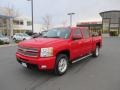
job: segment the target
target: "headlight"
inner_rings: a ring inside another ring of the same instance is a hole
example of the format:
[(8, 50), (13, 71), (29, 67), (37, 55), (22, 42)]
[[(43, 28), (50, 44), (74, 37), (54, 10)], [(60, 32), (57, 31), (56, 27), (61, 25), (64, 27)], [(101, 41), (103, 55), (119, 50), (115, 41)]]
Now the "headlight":
[(48, 47), (50, 48), (41, 48), (40, 57), (48, 57), (53, 56), (53, 47)]

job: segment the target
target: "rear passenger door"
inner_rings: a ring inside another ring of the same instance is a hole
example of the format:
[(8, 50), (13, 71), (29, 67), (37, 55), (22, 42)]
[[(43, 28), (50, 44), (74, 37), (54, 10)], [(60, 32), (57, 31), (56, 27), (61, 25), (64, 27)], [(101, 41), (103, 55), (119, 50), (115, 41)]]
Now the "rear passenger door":
[(87, 54), (91, 52), (92, 46), (92, 38), (91, 38), (89, 30), (86, 28), (82, 30), (83, 37), (84, 41), (83, 39), (84, 47), (84, 54)]

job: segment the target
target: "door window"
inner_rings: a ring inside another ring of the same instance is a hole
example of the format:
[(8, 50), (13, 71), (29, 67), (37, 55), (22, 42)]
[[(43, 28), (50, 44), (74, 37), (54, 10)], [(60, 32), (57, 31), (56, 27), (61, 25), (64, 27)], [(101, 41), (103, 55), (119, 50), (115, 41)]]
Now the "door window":
[(73, 34), (73, 36), (78, 36), (82, 37), (82, 35), (80, 29), (76, 29)]
[(82, 29), (83, 35), (84, 38), (89, 38), (90, 34), (89, 36), (89, 31), (87, 29), (84, 29), (83, 31)]

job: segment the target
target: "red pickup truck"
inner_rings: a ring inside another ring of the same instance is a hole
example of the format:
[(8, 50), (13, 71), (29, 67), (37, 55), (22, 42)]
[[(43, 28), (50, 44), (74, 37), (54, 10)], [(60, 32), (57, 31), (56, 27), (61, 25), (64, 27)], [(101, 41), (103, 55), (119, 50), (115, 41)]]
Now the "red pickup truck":
[(102, 45), (102, 37), (100, 36), (96, 36), (91, 34), (87, 27), (69, 27), (67, 28), (55, 28), (47, 31), (43, 36), (43, 37), (33, 39), (20, 42), (18, 45), (18, 49), (16, 53), (16, 55), (17, 61), (25, 67), (37, 66), (39, 70), (54, 70), (54, 72), (58, 75), (62, 75), (67, 71), (69, 64), (71, 64), (81, 60), (91, 55), (95, 57), (99, 56), (99, 51)]

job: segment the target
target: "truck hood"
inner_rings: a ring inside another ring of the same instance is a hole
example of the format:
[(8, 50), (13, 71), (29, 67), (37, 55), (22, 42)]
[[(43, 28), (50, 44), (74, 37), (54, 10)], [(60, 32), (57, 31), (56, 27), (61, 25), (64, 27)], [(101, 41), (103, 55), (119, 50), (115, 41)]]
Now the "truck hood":
[(23, 41), (18, 44), (18, 46), (25, 47), (30, 47), (37, 48), (48, 47), (52, 47), (56, 45), (57, 44), (64, 43), (68, 40), (67, 39), (55, 38), (34, 38), (36, 39), (27, 40)]

